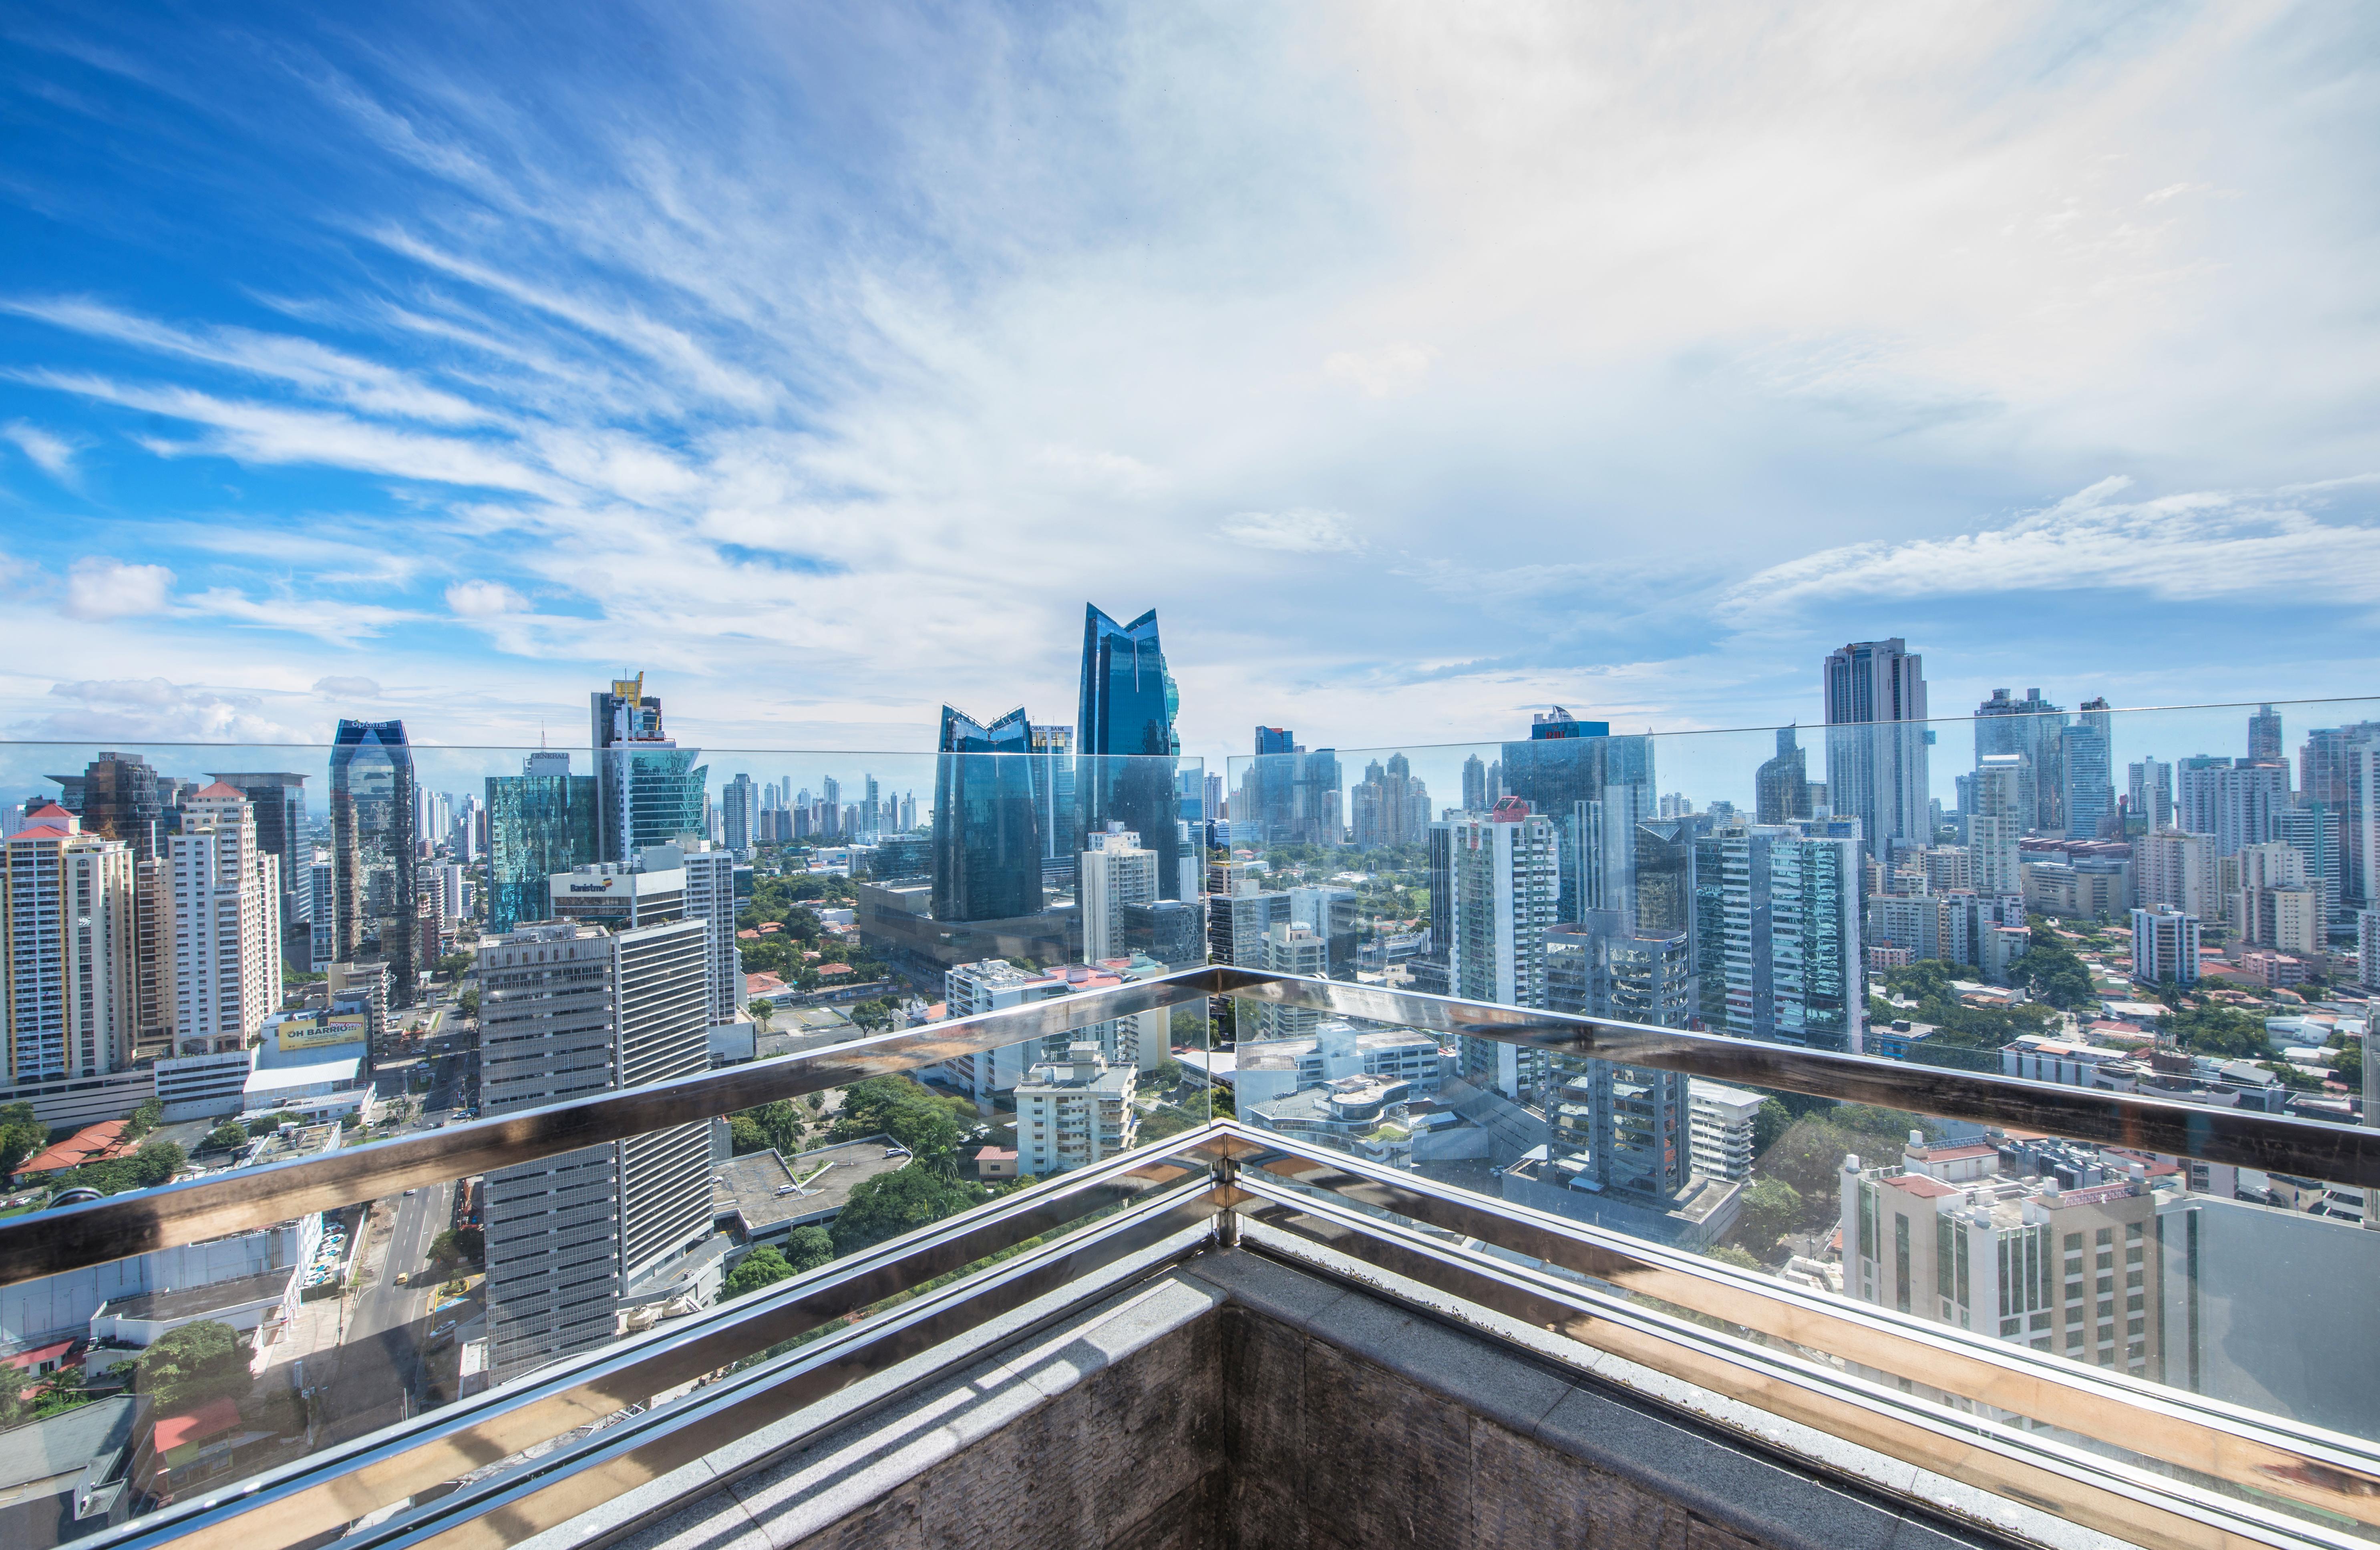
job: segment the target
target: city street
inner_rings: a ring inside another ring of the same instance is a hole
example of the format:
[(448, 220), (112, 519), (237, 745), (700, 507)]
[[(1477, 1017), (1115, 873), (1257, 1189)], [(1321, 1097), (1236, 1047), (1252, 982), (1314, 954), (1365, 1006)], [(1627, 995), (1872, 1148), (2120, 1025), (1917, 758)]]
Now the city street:
[[(346, 1327), (338, 1350), (333, 1381), (321, 1391), (317, 1415), (326, 1441), (344, 1441), (418, 1412), (430, 1326), (426, 1314), (437, 1282), (428, 1275), (426, 1257), (431, 1241), (450, 1224), (455, 1188), (453, 1183), (421, 1187), (415, 1194), (396, 1198), (393, 1231), (383, 1252), (365, 1251), (378, 1264), (373, 1281), (354, 1296)], [(398, 1274), (406, 1274), (412, 1285), (395, 1286)]]

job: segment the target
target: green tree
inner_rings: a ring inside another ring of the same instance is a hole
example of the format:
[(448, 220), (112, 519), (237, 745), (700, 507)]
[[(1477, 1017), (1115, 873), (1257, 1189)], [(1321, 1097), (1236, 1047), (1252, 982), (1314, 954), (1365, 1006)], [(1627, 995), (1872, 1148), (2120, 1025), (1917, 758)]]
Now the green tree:
[(458, 950), (443, 955), (436, 960), (433, 972), (450, 979), (456, 978), (471, 970), (475, 958), (471, 953)]
[(925, 1161), (953, 1159), (963, 1133), (962, 1117), (970, 1125), (976, 1117), (974, 1108), (963, 1100), (940, 1097), (907, 1077), (890, 1076), (867, 1080), (844, 1089), (842, 1108), (832, 1131), (836, 1140), (860, 1139), (874, 1134), (886, 1134)]
[(1782, 1179), (1773, 1177), (1755, 1179), (1743, 1190), (1734, 1236), (1756, 1252), (1770, 1250), (1784, 1234), (1794, 1229), (1804, 1214), (1802, 1192)]
[(862, 1180), (852, 1191), (832, 1227), (832, 1239), (835, 1253), (844, 1256), (964, 1211), (990, 1197), (988, 1190), (926, 1167), (912, 1166)]
[(759, 1124), (748, 1112), (740, 1112), (728, 1117), (732, 1154), (740, 1156), (770, 1150), (771, 1142)]
[(1744, 1249), (1730, 1244), (1716, 1247), (1704, 1251), (1705, 1256), (1742, 1270), (1759, 1271), (1765, 1268), (1759, 1260)]
[(2035, 925), (2031, 946), (2010, 965), (2010, 979), (2037, 998), (2066, 1011), (2093, 1006), (2096, 998), (2088, 970), (2078, 956), (2046, 923)]
[(1764, 1100), (1755, 1112), (1754, 1125), (1754, 1151), (1755, 1157), (1765, 1153), (1792, 1123), (1793, 1116), (1784, 1104), (1774, 1096)]
[(803, 1116), (794, 1104), (785, 1100), (778, 1100), (730, 1116), (731, 1150), (738, 1155), (773, 1149), (789, 1157), (800, 1151), (804, 1129)]
[(303, 1123), (303, 1116), (286, 1111), (281, 1111), (245, 1122), (245, 1130), (248, 1137), (252, 1138), (273, 1134), (284, 1123)]
[(730, 1300), (742, 1297), (793, 1275), (796, 1273), (781, 1253), (772, 1246), (763, 1244), (753, 1249), (728, 1275), (724, 1284), (725, 1297)]
[(246, 1144), (250, 1138), (249, 1130), (237, 1121), (225, 1121), (213, 1129), (208, 1135), (207, 1145), (213, 1148), (235, 1150)]
[(851, 1009), (851, 1017), (855, 1025), (864, 1031), (872, 1032), (887, 1031), (892, 1027), (895, 1008), (894, 1002), (888, 996), (861, 1001)]
[(431, 1265), (443, 1268), (465, 1263), (480, 1263), (484, 1258), (485, 1245), (484, 1230), (475, 1227), (443, 1229), (433, 1239), (427, 1251), (427, 1259)]
[(1169, 1056), (1160, 1060), (1154, 1074), (1156, 1085), (1160, 1088), (1170, 1090), (1180, 1086), (1184, 1079), (1184, 1068), (1180, 1061)]
[(2270, 1042), (2261, 1017), (2228, 1007), (2202, 1006), (2169, 1014), (2159, 1019), (2161, 1030), (2169, 1031), (2181, 1047), (2195, 1055), (2222, 1059), (2264, 1059), (2271, 1055)]
[(125, 1134), (128, 1139), (137, 1140), (144, 1137), (163, 1123), (163, 1106), (161, 1101), (152, 1097), (140, 1105), (129, 1117)]
[(776, 1012), (772, 1003), (764, 998), (756, 997), (747, 1004), (746, 1010), (754, 1022), (764, 1031)]
[(167, 1332), (140, 1354), (131, 1365), (133, 1389), (150, 1396), (159, 1416), (180, 1413), (218, 1397), (244, 1397), (250, 1386), (246, 1350), (236, 1330), (217, 1321), (199, 1320)]
[(834, 1257), (835, 1251), (832, 1237), (826, 1227), (813, 1224), (796, 1228), (790, 1234), (783, 1253), (794, 1273), (802, 1274), (824, 1264)]
[(31, 1105), (22, 1102), (0, 1105), (0, 1178), (13, 1174), (23, 1162), (42, 1151), (47, 1144), (48, 1129), (38, 1121)]
[(2351, 1038), (2343, 1041), (2342, 1053), (2335, 1064), (2337, 1079), (2346, 1086), (2351, 1093), (2360, 1095), (2362, 1091), (2363, 1051), (2363, 1040)]
[(466, 1019), (476, 1019), (480, 1012), (481, 1003), (480, 988), (474, 985), (464, 989), (457, 997), (456, 1004), (459, 1014)]

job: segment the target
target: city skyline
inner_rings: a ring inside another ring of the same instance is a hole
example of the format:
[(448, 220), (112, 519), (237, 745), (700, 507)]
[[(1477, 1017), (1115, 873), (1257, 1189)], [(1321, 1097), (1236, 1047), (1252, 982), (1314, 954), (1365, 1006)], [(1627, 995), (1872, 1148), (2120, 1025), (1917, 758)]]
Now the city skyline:
[(2325, 91), (2372, 21), (2283, 6), (2250, 18), (2174, 15), (2107, 28), (2053, 12), (1867, 24), (1813, 14), (1704, 97), (1664, 73), (1707, 63), (1659, 18), (1555, 23), (1515, 51), (1508, 20), (1279, 16), (1220, 33), (1182, 17), (917, 18), (814, 38), (795, 20), (710, 16), (666, 31), (598, 10), (568, 49), (479, 16), (415, 38), (331, 31), (295, 8), (232, 30), (148, 13), (30, 13), (11, 37), (55, 92), (20, 88), (0, 272), (0, 544), (26, 592), (5, 637), (30, 669), (0, 695), (0, 733), (94, 741), (307, 739), (334, 719), (443, 721), (454, 739), (534, 745), (587, 682), (649, 665), (700, 742), (931, 749), (935, 704), (1064, 703), (1080, 591), (1049, 581), (1054, 554), (1131, 552), (1138, 598), (1169, 618), (1187, 750), (1219, 759), (1259, 718), (1324, 747), (1495, 739), (1549, 703), (1589, 703), (1628, 731), (1817, 721), (1806, 661), (1848, 639), (1922, 638), (1940, 705), (2037, 680), (2044, 634), (2112, 665), (2089, 690), (2120, 705), (2354, 689), (2374, 653), (2355, 583), (2374, 574), (2373, 422), (2366, 214), (2338, 147), (2372, 142), (2363, 94)]

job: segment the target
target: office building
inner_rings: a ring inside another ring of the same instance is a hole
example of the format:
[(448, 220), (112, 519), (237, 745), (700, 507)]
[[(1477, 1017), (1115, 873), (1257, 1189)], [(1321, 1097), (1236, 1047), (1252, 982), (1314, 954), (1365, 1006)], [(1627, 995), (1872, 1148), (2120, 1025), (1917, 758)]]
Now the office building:
[(2007, 689), (1998, 689), (1978, 707), (1973, 726), (1977, 767), (1987, 756), (2015, 754), (2023, 756), (2017, 812), (2020, 831), (2065, 832), (2063, 750), (2066, 721), (2062, 708), (2046, 701), (2035, 687), (2023, 699), (2014, 699)]
[(1462, 768), (1462, 811), (1483, 813), (1490, 809), (1491, 801), (1488, 787), (1488, 765), (1477, 754), (1466, 756)]
[(1350, 812), (1353, 844), (1358, 848), (1422, 845), (1431, 816), (1427, 784), (1411, 774), (1410, 761), (1401, 752), (1390, 756), (1385, 764), (1376, 760), (1366, 766), (1365, 778), (1350, 790)]
[[(642, 1300), (656, 1279), (674, 1286), (686, 1255), (710, 1237), (709, 1127), (698, 1122), (593, 1147), (488, 1175), (486, 1221), (491, 1361), (500, 1382), (566, 1355), (610, 1343), (622, 1304)], [(668, 1080), (707, 1068), (703, 925), (688, 921), (612, 933), (577, 922), (549, 922), (517, 928), (480, 947), (482, 1104), (491, 1116)]]
[(2352, 929), (2345, 903), (2344, 824), (2341, 811), (2325, 803), (2302, 800), (2276, 816), (2276, 838), (2294, 849), (2301, 857), (2308, 883), (2319, 895), (2325, 934)]
[(2128, 804), (2129, 826), (2136, 832), (2155, 832), (2172, 827), (2173, 803), (2172, 764), (2149, 758), (2128, 765)]
[(2027, 829), (2027, 798), (2034, 784), (2027, 755), (2020, 751), (1980, 756), (1973, 779), (1973, 806), (1967, 824), (1967, 843), (1976, 890), (1988, 894), (2021, 893), (2020, 842)]
[(2135, 981), (2155, 985), (2169, 981), (2185, 988), (2199, 982), (2200, 924), (2198, 917), (2167, 907), (2134, 909), (2131, 918), (2131, 975)]
[(1657, 816), (1653, 740), (1647, 737), (1609, 737), (1607, 722), (1578, 720), (1561, 706), (1533, 717), (1530, 739), (1502, 744), (1502, 759), (1490, 774), (1500, 773), (1503, 789), (1557, 825), (1560, 886), (1556, 918), (1573, 921), (1598, 909), (1633, 913), (1638, 824)]
[[(1071, 885), (1075, 860), (1083, 847), (1075, 748), (1075, 726), (1037, 723), (1027, 726), (1027, 747), (1032, 756), (1029, 773), (1045, 887), (1059, 888)], [(905, 827), (914, 827), (914, 814), (905, 821)]]
[(1138, 835), (1158, 858), (1158, 897), (1180, 900), (1196, 879), (1184, 877), (1175, 779), (1181, 746), (1173, 724), (1179, 696), (1162, 653), (1154, 609), (1121, 626), (1095, 606), (1087, 605), (1076, 746), (1076, 784), (1082, 833), (1105, 833), (1111, 823)]
[(1111, 1065), (1097, 1043), (1080, 1040), (1068, 1045), (1063, 1060), (1035, 1065), (1026, 1080), (1014, 1088), (1019, 1174), (1038, 1177), (1088, 1165), (1127, 1150), (1137, 1142), (1137, 1116), (1134, 1102), (1137, 1073), (1128, 1065)]
[(485, 783), (489, 854), (489, 893), (486, 931), (498, 935), (523, 922), (550, 919), (550, 879), (555, 874), (597, 862), (601, 855), (600, 784), (594, 775), (573, 775), (569, 752), (542, 751), (527, 756), (520, 776), (488, 776)]
[[(2358, 982), (2367, 989), (2380, 989), (2380, 909), (2365, 909), (2355, 912), (2358, 958)], [(2367, 1116), (2380, 1117), (2368, 1110)]]
[(1325, 967), (1319, 972), (1333, 979), (1353, 980), (1357, 973), (1359, 897), (1353, 889), (1335, 885), (1308, 885), (1290, 889), (1289, 920), (1308, 926), (1324, 939), (1326, 946)]
[(1127, 908), (1157, 903), (1157, 855), (1140, 844), (1138, 835), (1113, 829), (1087, 836), (1087, 846), (1077, 861), (1078, 902), (1082, 917), (1085, 961), (1095, 965), (1123, 948)]
[(1805, 751), (1797, 746), (1797, 727), (1790, 726), (1776, 730), (1776, 755), (1759, 766), (1755, 775), (1755, 822), (1769, 826), (1812, 817)]
[(704, 922), (705, 991), (708, 1021), (714, 1025), (735, 1022), (743, 1013), (745, 980), (737, 935), (736, 853), (729, 848), (698, 842), (647, 850), (643, 864), (666, 869), (673, 858), (684, 879), (684, 918)]
[(1257, 727), (1257, 753), (1243, 773), (1239, 793), (1232, 804), (1235, 827), (1245, 823), (1259, 843), (1272, 845), (1293, 844), (1335, 848), (1345, 838), (1341, 808), (1342, 773), (1334, 751), (1326, 749), (1310, 751), (1296, 744), (1288, 729)]
[[(1311, 978), (1327, 978), (1328, 939), (1308, 923), (1292, 920), (1272, 925), (1265, 934), (1263, 967), (1270, 971)], [(1261, 1038), (1269, 1041), (1310, 1036), (1326, 1014), (1321, 1009), (1267, 1000), (1259, 1005), (1258, 1019)]]
[[(1451, 915), (1449, 970), (1452, 995), (1470, 999), (1540, 1008), (1548, 1005), (1547, 935), (1556, 921), (1561, 889), (1560, 829), (1519, 796), (1507, 796), (1488, 814), (1469, 814), (1435, 824), (1449, 834)], [(1543, 1081), (1544, 1054), (1464, 1036), (1459, 1044), (1459, 1067), (1466, 1080), (1512, 1098)]]
[(2061, 802), (2063, 831), (2071, 837), (2092, 838), (2112, 828), (2116, 812), (2112, 777), (2112, 715), (2104, 697), (2082, 702), (2076, 721), (2060, 730), (2060, 768), (2064, 786)]
[(276, 860), (280, 882), (281, 950), (285, 963), (298, 972), (310, 972), (312, 967), (311, 848), (302, 774), (285, 772), (214, 774), (209, 778), (237, 789), (248, 799), (253, 812), (260, 849)]
[(964, 921), (1014, 919), (1038, 914), (1043, 909), (1043, 847), (1038, 824), (1034, 772), (1041, 761), (1021, 757), (1029, 751), (1028, 720), (1022, 705), (986, 726), (945, 704), (941, 722), (934, 804), (932, 913), (937, 921)]
[(2216, 858), (2234, 856), (2243, 846), (2261, 844), (2274, 837), (2277, 817), (2290, 805), (2289, 773), (2285, 763), (2255, 764), (2206, 755), (2183, 759), (2179, 763), (2176, 826), (2185, 831), (2214, 836)]
[(1852, 1054), (1864, 1053), (1864, 1001), (1863, 991), (1864, 957), (1859, 931), (1861, 845), (1855, 835), (1795, 831), (1771, 841), (1768, 862), (1774, 1038), (1780, 1042)]
[(130, 844), (81, 832), (79, 820), (55, 803), (42, 803), (27, 813), (28, 824), (0, 845), (0, 1015), (5, 1017), (6, 1082), (11, 1102), (27, 1087), (107, 1076), (129, 1066), (138, 1029), (135, 918), (136, 867)]
[(1243, 1108), (1354, 1075), (1406, 1082), (1416, 1094), (1435, 1093), (1443, 1085), (1441, 1050), (1435, 1037), (1406, 1029), (1358, 1030), (1344, 1020), (1325, 1017), (1305, 1037), (1243, 1042), (1238, 1045), (1233, 1092), (1235, 1105)]
[(2251, 763), (2277, 763), (2284, 762), (2282, 716), (2267, 702), (2248, 719), (2248, 759)]
[(185, 806), (180, 831), (167, 838), (174, 972), (173, 1046), (184, 1056), (245, 1048), (247, 1038), (280, 1007), (283, 985), (278, 860), (261, 851), (251, 807), (239, 790), (218, 781), (199, 791)]
[(661, 700), (643, 693), (643, 674), (612, 682), (608, 690), (590, 691), (590, 724), (598, 785), (598, 860), (622, 862), (650, 846), (667, 844), (682, 835), (703, 835), (708, 767), (695, 764), (699, 751), (681, 748), (665, 732)]
[(1904, 639), (1850, 643), (1828, 655), (1822, 667), (1827, 717), (1828, 805), (1834, 813), (1857, 819), (1862, 841), (1879, 860), (1889, 858), (1892, 840), (1931, 841), (1926, 694), (1921, 656), (1908, 652)]
[(741, 857), (747, 857), (759, 844), (760, 787), (746, 773), (737, 773), (722, 788), (720, 809), (722, 841), (726, 848)]
[(393, 1005), (410, 1007), (418, 999), (421, 967), (416, 866), (419, 855), (413, 761), (403, 723), (342, 720), (337, 725), (330, 763), (329, 812), (332, 836), (333, 894), (333, 950), (334, 961), (381, 961), (391, 969)]
[(80, 832), (96, 837), (119, 839), (131, 848), (136, 862), (156, 860), (163, 855), (162, 839), (173, 822), (167, 812), (174, 804), (176, 784), (156, 772), (142, 756), (103, 751), (88, 764), (82, 775), (55, 775), (46, 777), (61, 785), (59, 805), (80, 821)]

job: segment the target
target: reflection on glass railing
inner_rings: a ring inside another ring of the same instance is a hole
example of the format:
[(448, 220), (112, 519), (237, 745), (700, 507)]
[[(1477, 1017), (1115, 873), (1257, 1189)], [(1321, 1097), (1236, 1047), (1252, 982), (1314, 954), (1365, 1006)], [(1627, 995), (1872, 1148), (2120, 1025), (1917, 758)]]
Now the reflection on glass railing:
[[(2380, 957), (2380, 883), (2363, 874), (2380, 823), (2365, 777), (2380, 767), (2380, 702), (2069, 712), (2032, 690), (1995, 694), (1973, 717), (1903, 720), (1845, 714), (1826, 727), (1633, 736), (1556, 709), (1491, 746), (1307, 750), (1276, 728), (1227, 767), (1228, 814), (1208, 854), (1208, 920), (1219, 961), (2330, 1123), (2365, 1119), (2364, 1042)], [(1318, 1015), (1243, 1002), (1234, 1009), (1240, 1117), (1506, 1200), (1697, 1252), (1875, 1309), (2358, 1434), (2380, 1438), (2380, 1325), (2325, 1313), (2322, 1288), (2380, 1275), (2380, 1219), (2360, 1186), (1893, 1113), (1467, 1038), (1450, 1038), (1436, 1077), (1378, 1093), (1365, 1062), (1305, 1053), (1317, 1030), (1267, 1025)], [(1874, 651), (1844, 680), (1890, 685), (1901, 669)], [(1342, 1044), (1427, 1038), (1356, 1023), (1335, 1031)], [(2306, 1330), (2338, 1330), (2309, 1361)]]

